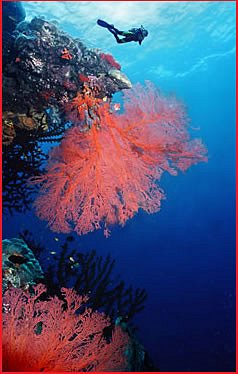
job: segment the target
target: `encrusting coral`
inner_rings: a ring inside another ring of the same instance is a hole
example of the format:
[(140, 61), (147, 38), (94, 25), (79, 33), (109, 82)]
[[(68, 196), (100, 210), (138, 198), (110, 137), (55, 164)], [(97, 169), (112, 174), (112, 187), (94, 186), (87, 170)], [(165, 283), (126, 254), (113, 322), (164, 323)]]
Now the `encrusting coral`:
[(9, 286), (19, 287), (27, 289), (31, 285), (33, 285), (37, 282), (42, 281), (43, 277), (43, 273), (40, 265), (30, 248), (27, 245), (24, 240), (16, 238), (6, 239), (2, 241), (2, 285), (3, 293)]

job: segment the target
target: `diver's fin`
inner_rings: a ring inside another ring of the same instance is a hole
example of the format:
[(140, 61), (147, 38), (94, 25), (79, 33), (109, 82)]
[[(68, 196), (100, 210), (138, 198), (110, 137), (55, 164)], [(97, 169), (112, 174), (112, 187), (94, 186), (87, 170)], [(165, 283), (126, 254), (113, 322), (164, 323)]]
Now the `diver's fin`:
[(111, 25), (106, 22), (102, 20), (98, 19), (97, 22), (98, 25), (102, 27), (109, 28), (113, 28), (114, 26), (115, 25)]

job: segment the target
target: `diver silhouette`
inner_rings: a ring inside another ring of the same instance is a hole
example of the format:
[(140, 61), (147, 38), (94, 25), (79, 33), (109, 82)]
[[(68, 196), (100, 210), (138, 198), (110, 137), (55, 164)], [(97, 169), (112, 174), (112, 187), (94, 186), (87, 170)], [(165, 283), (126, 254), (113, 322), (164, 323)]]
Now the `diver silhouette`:
[[(148, 32), (141, 24), (141, 28), (133, 28), (127, 31), (121, 31), (114, 27), (114, 25), (108, 23), (102, 20), (98, 19), (97, 24), (102, 27), (107, 28), (114, 36), (118, 44), (119, 43), (127, 43), (132, 41), (139, 42), (140, 46), (146, 36), (148, 36)], [(123, 38), (119, 38), (118, 34), (119, 35), (124, 37)]]

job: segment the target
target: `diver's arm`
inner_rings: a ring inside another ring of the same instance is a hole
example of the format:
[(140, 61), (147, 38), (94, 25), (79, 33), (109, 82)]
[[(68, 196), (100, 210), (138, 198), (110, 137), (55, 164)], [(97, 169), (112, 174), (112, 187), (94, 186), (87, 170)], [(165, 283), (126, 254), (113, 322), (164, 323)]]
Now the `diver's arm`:
[(141, 32), (138, 32), (137, 35), (137, 39), (139, 43), (140, 46), (141, 44), (144, 39), (144, 37)]

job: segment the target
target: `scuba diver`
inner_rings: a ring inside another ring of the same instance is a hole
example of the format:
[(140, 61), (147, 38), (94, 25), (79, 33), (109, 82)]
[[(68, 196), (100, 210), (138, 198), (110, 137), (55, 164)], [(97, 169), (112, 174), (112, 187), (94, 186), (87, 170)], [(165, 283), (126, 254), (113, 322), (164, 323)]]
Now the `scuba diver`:
[[(115, 28), (114, 25), (108, 23), (104, 21), (99, 19), (96, 23), (102, 27), (107, 28), (114, 36), (118, 44), (119, 43), (127, 43), (132, 41), (139, 42), (140, 46), (146, 36), (148, 36), (148, 32), (141, 24), (141, 28), (133, 28), (127, 31), (121, 31)], [(118, 34), (119, 35), (124, 37), (123, 38), (119, 38)]]

